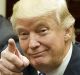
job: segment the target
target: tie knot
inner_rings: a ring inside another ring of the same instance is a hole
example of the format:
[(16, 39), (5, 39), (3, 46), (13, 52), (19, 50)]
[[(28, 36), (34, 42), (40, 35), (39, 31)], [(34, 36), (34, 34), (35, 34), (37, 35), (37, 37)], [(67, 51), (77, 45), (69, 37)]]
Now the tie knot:
[(44, 73), (40, 72), (39, 75), (47, 75)]

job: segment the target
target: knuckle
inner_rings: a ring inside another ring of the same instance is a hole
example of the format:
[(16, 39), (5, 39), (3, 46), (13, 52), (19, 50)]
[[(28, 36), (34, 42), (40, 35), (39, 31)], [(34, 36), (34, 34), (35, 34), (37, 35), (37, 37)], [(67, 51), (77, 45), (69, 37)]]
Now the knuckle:
[(25, 64), (21, 63), (18, 65), (16, 66), (20, 69), (18, 70), (22, 70), (24, 66), (24, 65)]
[(13, 53), (10, 57), (10, 61), (11, 60), (15, 61), (16, 57)]
[(12, 72), (4, 72), (4, 74), (2, 75), (13, 75)]
[(3, 56), (6, 54), (6, 50), (4, 50), (1, 52), (1, 56), (5, 57)]
[(11, 65), (10, 68), (11, 66), (11, 70), (15, 70), (16, 69), (15, 65)]
[(15, 62), (16, 58), (17, 57), (13, 54), (11, 54), (10, 57), (6, 58), (10, 61), (13, 62)]
[[(2, 65), (3, 65), (4, 59), (0, 59), (0, 65)], [(2, 66), (0, 66), (0, 67), (1, 67)]]
[(12, 70), (10, 71), (17, 72), (21, 72), (19, 68), (18, 68), (14, 65), (12, 65), (10, 69)]
[(23, 63), (20, 59), (18, 60), (17, 61), (18, 57), (16, 55), (12, 54), (9, 59), (9, 61), (11, 61), (14, 65), (11, 66), (12, 69), (19, 68), (19, 69), (24, 67), (24, 64)]

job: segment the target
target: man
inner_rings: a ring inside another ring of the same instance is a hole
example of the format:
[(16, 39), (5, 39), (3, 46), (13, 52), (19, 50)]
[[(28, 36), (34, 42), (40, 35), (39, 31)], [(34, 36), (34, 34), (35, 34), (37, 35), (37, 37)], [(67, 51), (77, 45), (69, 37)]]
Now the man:
[[(12, 39), (9, 40), (7, 48), (1, 53), (0, 66), (0, 70), (2, 75), (24, 75), (24, 68), (30, 65), (32, 65), (37, 71), (37, 73), (42, 72), (47, 74), (48, 75), (80, 75), (80, 53), (79, 55), (80, 49), (80, 45), (75, 43), (74, 25), (75, 20), (71, 14), (69, 12), (67, 8), (66, 1), (64, 0), (19, 0), (14, 7), (13, 12), (11, 19), (11, 20), (13, 27), (17, 34), (19, 38), (20, 45), (23, 51), (25, 56), (21, 55), (15, 44), (14, 40)], [(26, 68), (25, 71), (26, 73)], [(25, 74), (28, 75), (30, 74)]]

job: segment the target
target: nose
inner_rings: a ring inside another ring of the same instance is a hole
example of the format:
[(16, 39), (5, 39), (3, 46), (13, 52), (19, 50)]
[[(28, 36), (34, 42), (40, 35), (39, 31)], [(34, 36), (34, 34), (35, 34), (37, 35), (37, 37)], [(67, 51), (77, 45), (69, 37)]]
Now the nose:
[(37, 49), (40, 45), (40, 43), (37, 38), (36, 36), (30, 36), (29, 43), (29, 48), (33, 50)]

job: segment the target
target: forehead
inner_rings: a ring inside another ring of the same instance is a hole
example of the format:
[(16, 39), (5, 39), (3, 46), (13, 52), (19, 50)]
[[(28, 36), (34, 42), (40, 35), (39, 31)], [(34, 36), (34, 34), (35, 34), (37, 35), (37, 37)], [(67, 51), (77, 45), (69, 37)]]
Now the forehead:
[(33, 17), (29, 18), (23, 17), (25, 18), (17, 18), (16, 21), (16, 27), (19, 23), (19, 25), (24, 25), (22, 24), (27, 25), (29, 25), (41, 23), (47, 23), (52, 21), (53, 22), (58, 23), (58, 21), (55, 13), (47, 13), (47, 14), (40, 16)]

